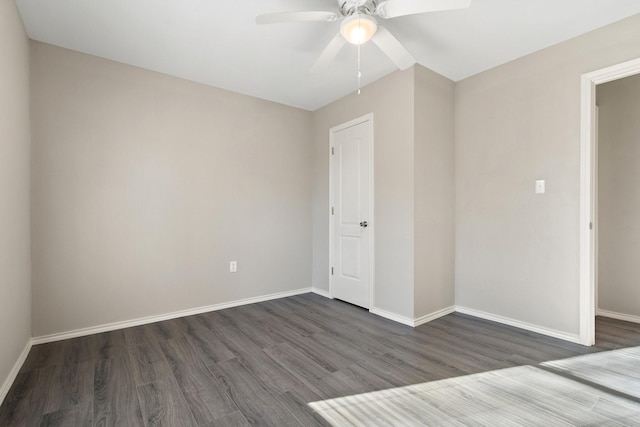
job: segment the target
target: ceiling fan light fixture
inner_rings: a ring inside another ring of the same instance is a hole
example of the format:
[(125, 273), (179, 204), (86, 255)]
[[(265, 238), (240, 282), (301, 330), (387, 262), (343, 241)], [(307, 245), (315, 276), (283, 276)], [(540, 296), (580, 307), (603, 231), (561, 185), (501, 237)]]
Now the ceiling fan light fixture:
[(360, 45), (365, 43), (370, 40), (377, 30), (377, 22), (372, 16), (358, 13), (351, 16), (342, 21), (340, 33), (350, 43), (356, 45)]

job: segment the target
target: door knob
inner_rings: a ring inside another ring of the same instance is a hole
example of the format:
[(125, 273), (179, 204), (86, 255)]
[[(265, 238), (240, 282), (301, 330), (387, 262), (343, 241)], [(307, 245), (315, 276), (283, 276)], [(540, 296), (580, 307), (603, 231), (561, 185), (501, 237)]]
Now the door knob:
[(360, 226), (364, 228), (366, 228), (368, 225), (367, 221), (362, 221), (364, 222), (360, 222)]

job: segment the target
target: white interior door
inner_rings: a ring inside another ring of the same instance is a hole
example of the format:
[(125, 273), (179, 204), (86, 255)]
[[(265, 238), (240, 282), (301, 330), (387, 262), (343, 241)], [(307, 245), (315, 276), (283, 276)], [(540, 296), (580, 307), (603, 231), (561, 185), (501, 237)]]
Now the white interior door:
[(332, 296), (362, 307), (369, 308), (371, 291), (372, 227), (372, 181), (371, 176), (372, 142), (372, 118), (370, 115), (331, 129), (332, 169), (332, 279)]

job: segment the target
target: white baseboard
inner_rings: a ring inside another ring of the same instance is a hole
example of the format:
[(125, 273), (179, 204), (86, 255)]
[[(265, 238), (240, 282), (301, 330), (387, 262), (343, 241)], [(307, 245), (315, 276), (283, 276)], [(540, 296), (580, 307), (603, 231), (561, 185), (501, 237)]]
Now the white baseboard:
[(371, 313), (402, 324), (413, 327), (414, 323), (413, 319), (393, 313), (375, 307), (371, 307), (369, 311)]
[(150, 316), (126, 321), (117, 322), (65, 332), (52, 334), (33, 338), (32, 345), (52, 342), (110, 331), (168, 320), (193, 315), (261, 302), (303, 294), (311, 292), (312, 288), (303, 288), (301, 289), (271, 294), (239, 300), (190, 309), (159, 315)]
[(547, 328), (513, 319), (476, 310), (460, 306), (456, 306), (454, 311), (464, 314), (499, 323), (534, 332), (567, 341), (580, 344), (579, 334), (572, 334)]
[(626, 314), (614, 312), (609, 311), (597, 308), (596, 315), (615, 319), (640, 324), (640, 316)]
[(311, 287), (311, 292), (324, 297), (331, 299), (333, 299), (329, 292), (315, 287)]
[(22, 352), (9, 374), (0, 388), (0, 404), (1, 406), (15, 380), (26, 359), (33, 344), (31, 339), (29, 339), (24, 348)]
[(444, 316), (453, 313), (456, 307), (452, 306), (427, 315), (422, 316), (418, 318), (412, 319), (408, 317), (403, 316), (384, 310), (374, 307), (369, 310), (371, 313), (402, 324), (413, 327), (416, 327)]
[(416, 327), (452, 313), (456, 311), (455, 306), (452, 306), (439, 310), (430, 314), (419, 317), (414, 320), (413, 325)]

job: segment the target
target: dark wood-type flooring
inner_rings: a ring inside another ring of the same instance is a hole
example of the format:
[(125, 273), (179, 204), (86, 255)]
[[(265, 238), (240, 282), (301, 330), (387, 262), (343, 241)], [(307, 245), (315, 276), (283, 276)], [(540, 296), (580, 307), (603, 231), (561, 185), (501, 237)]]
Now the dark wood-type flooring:
[(34, 346), (0, 409), (0, 426), (225, 426), (270, 425), (274, 426), (327, 425), (306, 403), (521, 365), (531, 365), (599, 351), (640, 345), (640, 325), (602, 318), (597, 319), (597, 346), (590, 348), (460, 314), (452, 314), (413, 329), (387, 320), (345, 303), (310, 294), (298, 296), (198, 315), (74, 339)]

